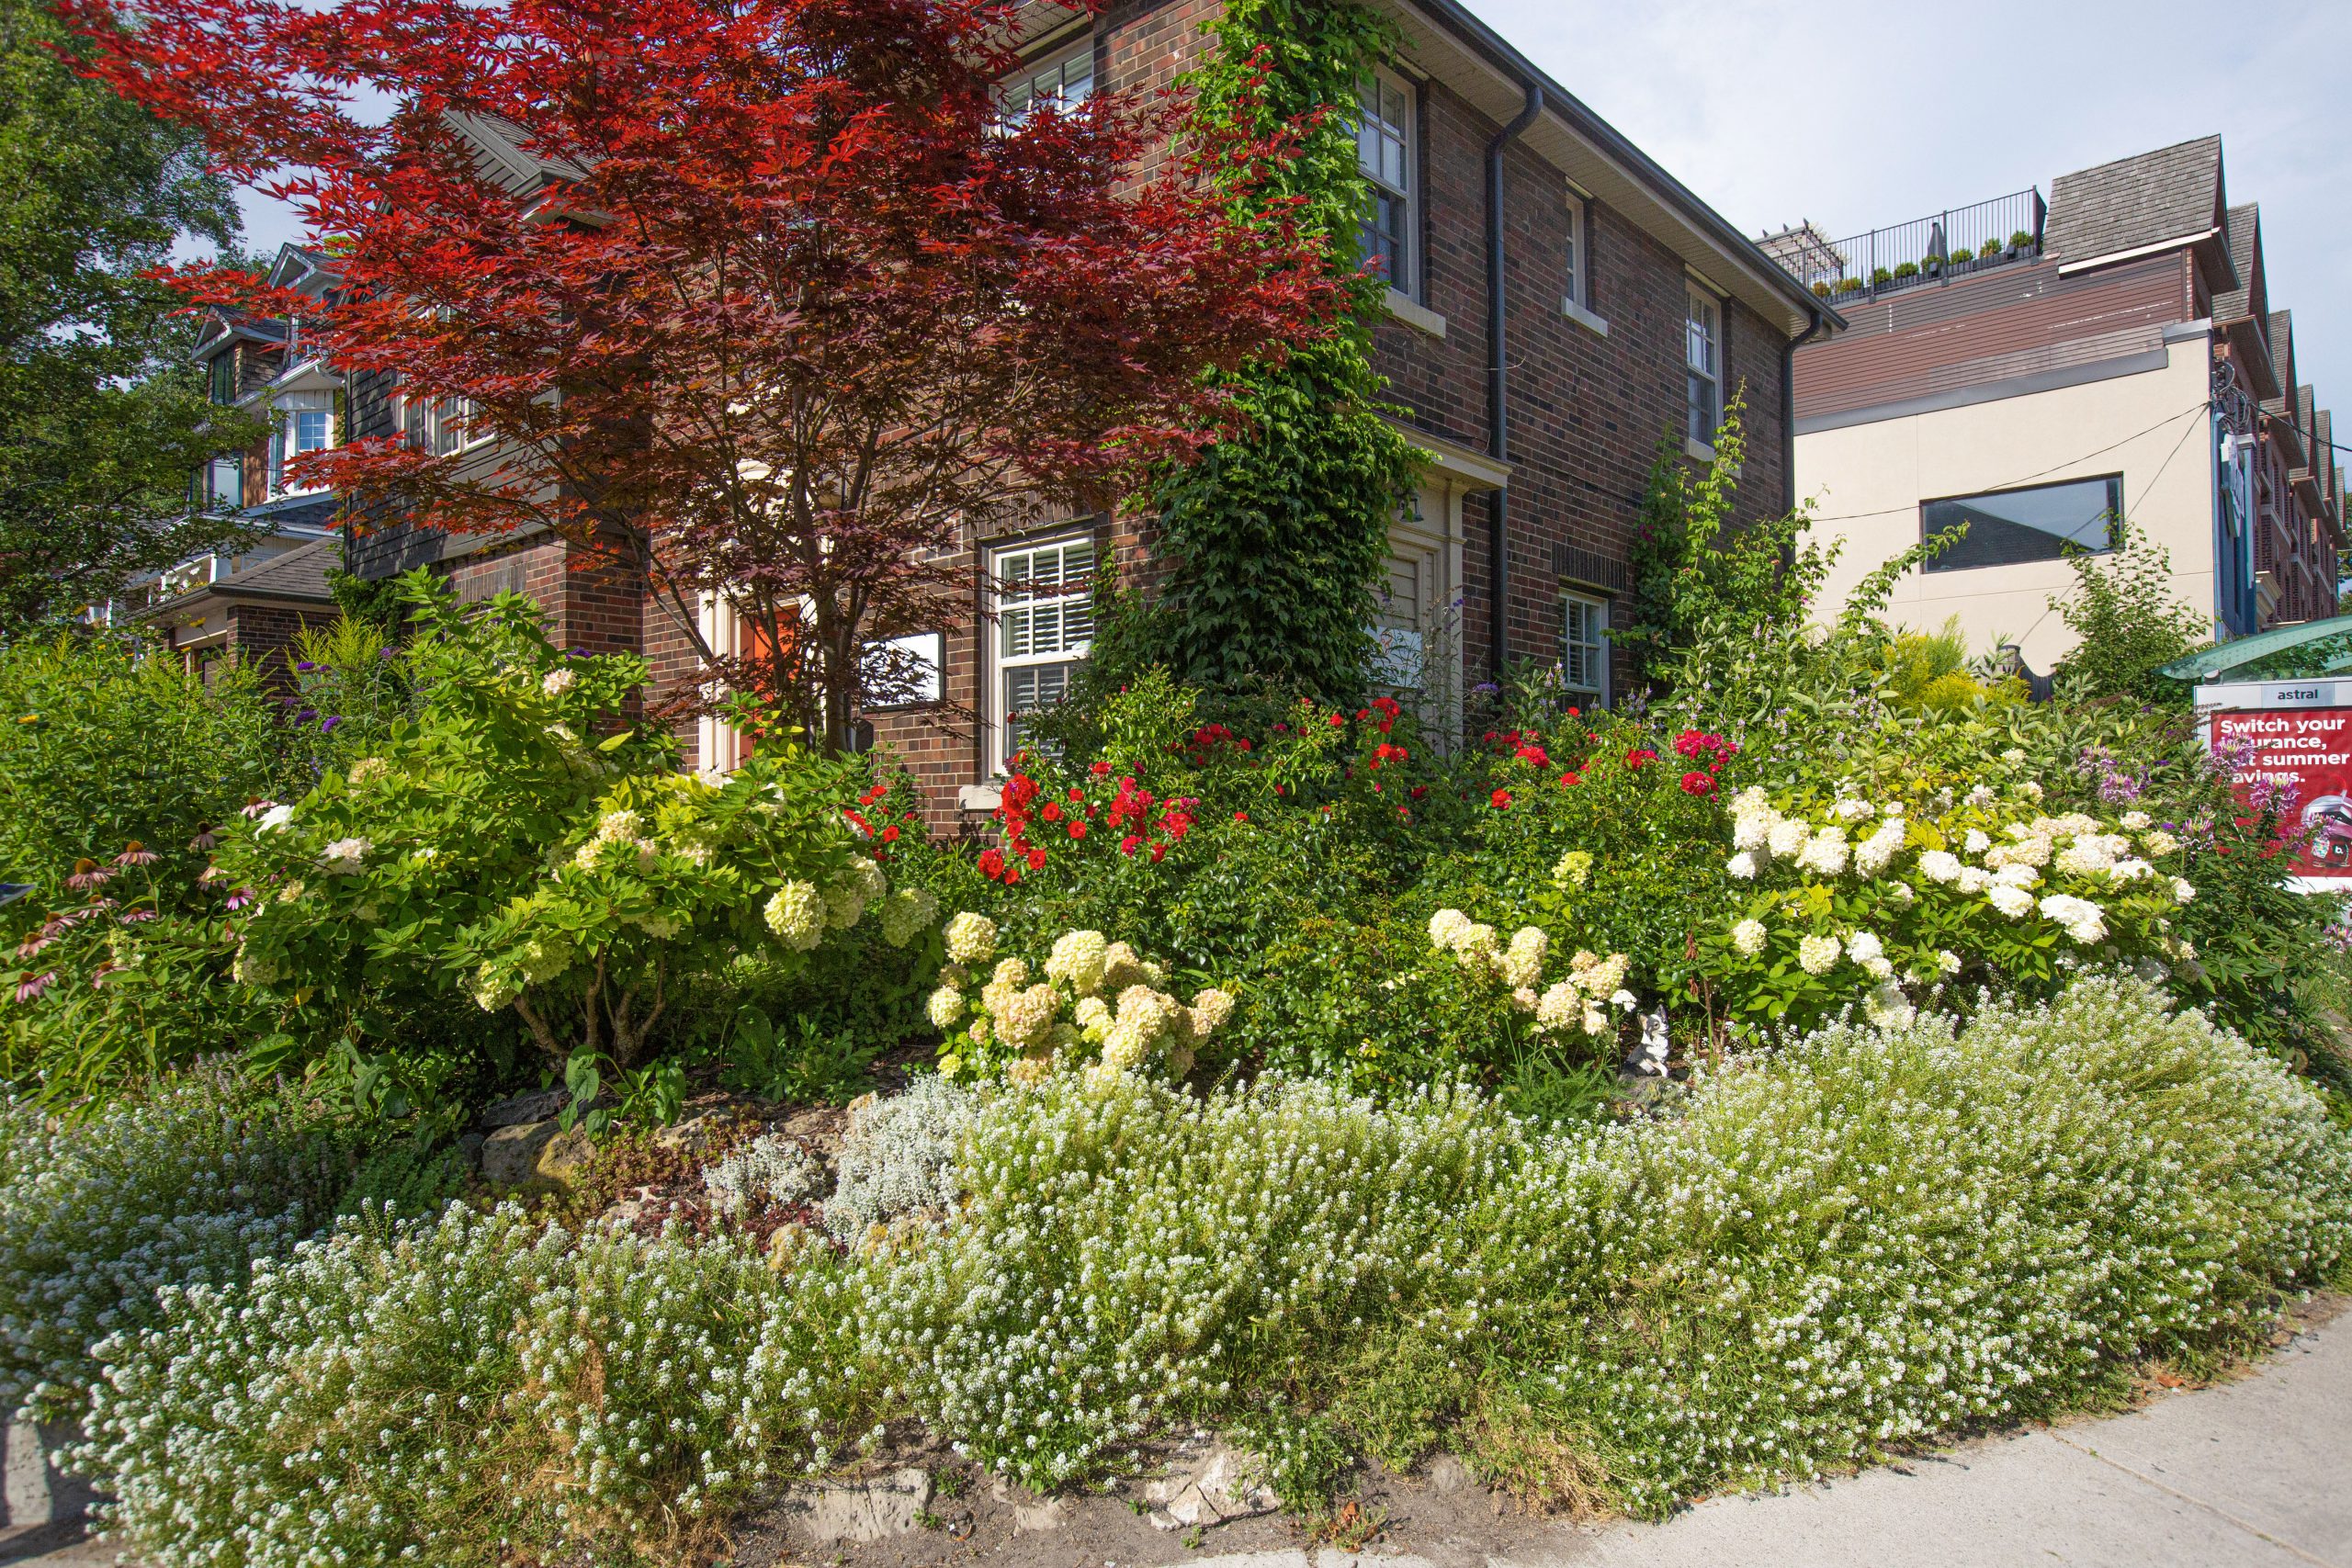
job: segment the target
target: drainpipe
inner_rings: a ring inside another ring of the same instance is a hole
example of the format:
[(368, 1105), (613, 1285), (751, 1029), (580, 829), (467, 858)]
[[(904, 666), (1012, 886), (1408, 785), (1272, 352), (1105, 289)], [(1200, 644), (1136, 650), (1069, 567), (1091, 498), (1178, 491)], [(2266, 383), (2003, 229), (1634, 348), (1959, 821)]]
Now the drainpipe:
[(1811, 320), (1805, 330), (1785, 345), (1781, 363), (1781, 385), (1783, 457), (1783, 513), (1792, 513), (1796, 506), (1796, 481), (1794, 472), (1795, 443), (1795, 417), (1793, 408), (1793, 358), (1796, 351), (1823, 330), (1824, 319), (1817, 310), (1809, 312)]
[[(1504, 246), (1504, 152), (1541, 113), (1545, 102), (1540, 83), (1526, 85), (1524, 107), (1487, 145), (1486, 155), (1489, 449), (1498, 462), (1509, 462), (1509, 429)], [(1489, 495), (1490, 598), (1490, 660), (1492, 679), (1500, 685), (1506, 662), (1509, 573), (1507, 547), (1508, 479)]]

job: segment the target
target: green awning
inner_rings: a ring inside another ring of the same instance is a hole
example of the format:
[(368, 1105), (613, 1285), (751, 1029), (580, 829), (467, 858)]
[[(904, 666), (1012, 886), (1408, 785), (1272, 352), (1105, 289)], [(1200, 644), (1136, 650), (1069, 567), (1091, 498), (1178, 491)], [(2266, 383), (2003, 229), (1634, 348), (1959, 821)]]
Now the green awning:
[[(2161, 668), (2160, 673), (2175, 680), (2193, 682), (2227, 672), (2256, 660), (2304, 645), (2324, 642), (2332, 638), (2352, 637), (2352, 614), (2298, 625), (2233, 639), (2183, 657)], [(2318, 668), (2299, 673), (2324, 673), (2352, 668), (2352, 651), (2327, 658)]]

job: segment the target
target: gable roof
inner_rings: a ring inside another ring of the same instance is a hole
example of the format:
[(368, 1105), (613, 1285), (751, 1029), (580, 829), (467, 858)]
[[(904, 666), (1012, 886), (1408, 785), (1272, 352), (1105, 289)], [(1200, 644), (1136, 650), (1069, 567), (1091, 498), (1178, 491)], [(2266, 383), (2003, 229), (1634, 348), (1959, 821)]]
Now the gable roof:
[(2267, 283), (2263, 266), (2258, 203), (2250, 203), (2228, 209), (2225, 230), (2230, 258), (2239, 287), (2215, 295), (2213, 305), (2214, 318), (2224, 321), (2267, 314)]
[(586, 167), (568, 159), (544, 157), (528, 150), (524, 129), (500, 117), (455, 109), (442, 111), (441, 120), (469, 146), (486, 178), (518, 196), (535, 196), (552, 184), (585, 177)]
[[(2047, 252), (2075, 265), (2220, 234), (2226, 222), (2222, 141), (2217, 133), (2059, 176), (2052, 184), (2044, 239)], [(2205, 246), (2211, 283), (2217, 290), (2240, 287), (2226, 245)]]

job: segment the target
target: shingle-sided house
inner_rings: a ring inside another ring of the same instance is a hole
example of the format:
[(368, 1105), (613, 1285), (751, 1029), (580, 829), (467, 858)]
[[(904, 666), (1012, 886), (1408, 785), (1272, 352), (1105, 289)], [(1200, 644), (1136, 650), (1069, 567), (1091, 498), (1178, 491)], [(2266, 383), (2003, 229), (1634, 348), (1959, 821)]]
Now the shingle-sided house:
[[(1429, 467), (1416, 499), (1391, 529), (1379, 627), (1392, 679), (1425, 693), (1433, 711), (1458, 712), (1461, 692), (1518, 660), (1558, 663), (1570, 688), (1600, 704), (1611, 695), (1611, 604), (1624, 592), (1627, 541), (1661, 437), (1700, 463), (1728, 400), (1745, 396), (1748, 446), (1736, 504), (1753, 517), (1790, 505), (1791, 345), (1837, 321), (1836, 314), (1679, 182), (1454, 0), (1388, 0), (1400, 45), (1363, 83), (1355, 116), (1363, 170), (1374, 193), (1365, 239), (1390, 278), (1374, 362)], [(1148, 564), (1150, 523), (1069, 513), (1015, 536), (963, 537), (953, 560), (971, 584), (967, 611), (907, 642), (931, 667), (924, 700), (863, 716), (874, 737), (922, 778), (943, 818), (989, 801), (1023, 710), (1053, 699), (1091, 645), (1090, 612), (1069, 584)], [(567, 645), (642, 650), (664, 686), (696, 674), (688, 640), (610, 577), (566, 569), (563, 545), (548, 537), (447, 538), (392, 526), (354, 542), (352, 562), (366, 576), (428, 564), (469, 595), (513, 588), (538, 595)], [(1008, 100), (1170, 84), (1206, 49), (1215, 0), (1139, 0), (1092, 17), (1038, 6)], [(356, 378), (350, 393), (358, 431), (449, 442), (388, 378)], [(471, 121), (481, 164), (526, 200), (565, 173), (536, 162), (502, 126)], [(737, 739), (713, 719), (685, 736), (691, 766), (728, 765)], [(709, 606), (701, 631), (722, 652), (738, 635), (723, 606)]]

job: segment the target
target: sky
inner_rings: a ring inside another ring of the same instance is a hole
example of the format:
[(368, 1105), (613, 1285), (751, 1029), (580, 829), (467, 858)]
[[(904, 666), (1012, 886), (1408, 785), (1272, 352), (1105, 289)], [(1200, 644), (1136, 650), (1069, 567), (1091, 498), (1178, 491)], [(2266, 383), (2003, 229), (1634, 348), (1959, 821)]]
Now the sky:
[[(2352, 412), (2352, 165), (2344, 142), (2344, 76), (2352, 64), (2352, 0), (2273, 4), (2250, 12), (2174, 0), (1966, 0), (1934, 7), (1800, 5), (1779, 0), (1469, 0), (1489, 24), (1750, 236), (1807, 219), (1834, 238), (2007, 194), (2099, 163), (2220, 131), (2230, 202), (2261, 202), (2270, 302), (2294, 312), (2299, 370), (2324, 405)], [(248, 192), (248, 243), (260, 249), (296, 236), (288, 214)]]

